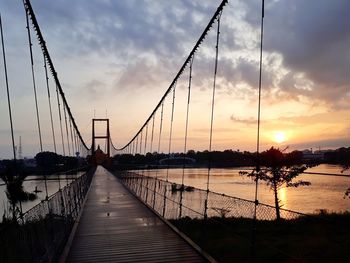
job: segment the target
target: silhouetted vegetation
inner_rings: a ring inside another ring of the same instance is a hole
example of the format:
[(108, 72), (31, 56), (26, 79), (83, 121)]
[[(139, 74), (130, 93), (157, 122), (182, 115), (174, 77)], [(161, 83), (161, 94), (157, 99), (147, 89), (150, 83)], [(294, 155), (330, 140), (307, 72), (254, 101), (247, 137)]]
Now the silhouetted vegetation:
[(256, 181), (256, 180), (263, 181), (273, 190), (275, 203), (276, 213), (277, 220), (280, 220), (280, 209), (281, 205), (278, 194), (278, 190), (284, 187), (293, 187), (306, 186), (312, 183), (300, 180), (296, 182), (293, 181), (296, 177), (305, 171), (309, 167), (302, 164), (302, 155), (298, 152), (284, 153), (278, 149), (272, 147), (268, 150), (263, 152), (259, 155), (259, 164), (264, 167), (259, 166), (251, 172), (243, 171), (239, 173), (242, 175), (246, 175)]
[[(10, 205), (9, 209), (12, 214), (12, 219), (16, 219), (18, 216), (20, 211), (17, 205), (19, 202), (36, 199), (37, 196), (35, 194), (24, 191), (23, 186), (23, 182), (26, 176), (23, 172), (23, 163), (13, 160), (7, 160), (2, 162), (5, 164), (3, 172), (0, 175), (1, 179), (5, 182), (6, 186), (6, 195), (9, 201)], [(5, 213), (4, 215), (3, 217), (5, 217)]]
[[(86, 160), (83, 158), (74, 157), (70, 156), (64, 156), (51, 152), (45, 151), (39, 153), (32, 159), (22, 159), (16, 161), (17, 166), (17, 170), (23, 175), (28, 175), (32, 174), (41, 175), (47, 175), (59, 172), (62, 172), (78, 168), (82, 166), (86, 166), (87, 164)], [(6, 169), (11, 166), (11, 162), (14, 160), (0, 160), (0, 176), (3, 175)], [(29, 165), (26, 164), (29, 160), (31, 164)]]
[[(6, 194), (10, 204), (9, 209), (13, 219), (18, 218), (20, 212), (19, 203), (23, 201), (33, 200), (37, 198), (37, 194), (24, 191), (23, 186), (23, 182), (29, 174), (43, 175), (46, 176), (50, 174), (76, 169), (85, 164), (84, 159), (79, 159), (75, 157), (65, 157), (52, 152), (40, 152), (35, 157), (36, 165), (26, 166), (25, 161), (23, 160), (2, 160), (0, 163), (1, 168), (0, 171), (0, 177), (6, 185)], [(3, 216), (3, 220), (7, 220), (5, 214)]]
[(273, 221), (257, 221), (257, 228), (255, 248), (255, 261), (252, 258), (251, 235), (252, 219), (236, 218), (211, 218), (204, 220), (185, 218), (171, 221), (178, 229), (184, 233), (219, 262), (311, 262), (347, 262), (350, 257), (350, 250), (348, 249), (350, 245), (350, 213), (344, 214), (322, 214), (312, 217), (304, 217), (293, 220), (283, 220), (279, 222)]
[(80, 161), (77, 157), (65, 156), (64, 156), (51, 152), (44, 151), (39, 153), (35, 156), (35, 158), (37, 165), (37, 169), (36, 173), (39, 174), (50, 174), (58, 172), (66, 171), (78, 168), (80, 164), (79, 161)]
[(326, 152), (324, 155), (324, 162), (327, 163), (332, 164), (336, 164), (343, 165), (345, 169), (346, 168), (349, 168), (350, 164), (350, 147), (346, 148), (347, 147), (342, 147), (334, 151)]
[[(117, 155), (113, 157), (114, 163), (118, 163), (119, 166), (127, 166), (125, 167), (134, 166), (146, 166), (150, 168), (161, 165), (159, 163), (162, 159), (161, 166), (179, 166), (184, 164), (188, 167), (205, 167), (208, 165), (209, 155), (209, 151), (199, 151), (189, 150), (187, 154), (179, 153), (173, 153), (169, 156), (168, 154), (160, 153), (148, 153), (145, 155), (136, 154), (136, 155), (127, 154)], [(250, 166), (254, 165), (254, 153), (229, 150), (223, 151), (215, 151), (211, 152), (211, 167), (229, 167)], [(192, 158), (194, 162), (191, 160)]]
[[(350, 169), (350, 147), (346, 148), (343, 147), (338, 149), (334, 152), (328, 153), (327, 156), (333, 163), (341, 164), (341, 165), (343, 168), (342, 173), (347, 170)], [(350, 198), (350, 186), (346, 191), (344, 197), (346, 197)]]
[[(128, 168), (136, 168), (139, 166), (153, 168), (161, 166), (180, 166), (184, 164), (188, 167), (204, 167), (208, 166), (209, 158), (209, 151), (199, 151), (189, 150), (186, 154), (180, 153), (175, 153), (169, 154), (153, 152), (153, 153), (148, 152), (146, 155), (137, 154), (133, 155), (129, 154), (124, 154), (113, 156), (114, 163), (118, 163), (120, 166), (124, 166)], [(256, 165), (256, 153), (254, 152), (234, 150), (229, 149), (222, 151), (212, 151), (210, 154), (211, 167), (221, 168), (224, 167), (231, 167), (254, 166)], [(301, 163), (308, 164), (318, 164), (323, 163), (344, 165), (344, 167), (349, 167), (350, 153), (350, 147), (347, 148), (343, 147), (333, 151), (325, 152), (323, 158), (316, 158), (314, 159), (304, 158), (302, 151), (294, 151), (291, 153), (294, 157), (298, 157)], [(193, 159), (193, 162), (188, 159)]]
[[(333, 152), (329, 152), (325, 154), (325, 159), (328, 163), (335, 164), (340, 164), (343, 168), (342, 173), (350, 168), (350, 147), (347, 148), (343, 147), (338, 149)], [(350, 199), (350, 186), (346, 191), (344, 197), (349, 197)]]

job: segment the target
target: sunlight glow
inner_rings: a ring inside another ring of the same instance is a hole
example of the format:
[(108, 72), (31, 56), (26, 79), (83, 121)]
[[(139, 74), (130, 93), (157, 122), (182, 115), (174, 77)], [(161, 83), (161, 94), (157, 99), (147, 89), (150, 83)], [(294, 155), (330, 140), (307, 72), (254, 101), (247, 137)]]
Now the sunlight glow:
[(278, 189), (278, 193), (280, 204), (281, 206), (282, 204), (283, 208), (287, 208), (285, 207), (287, 204), (287, 188), (285, 187), (281, 187), (283, 188)]
[(275, 133), (274, 136), (274, 141), (278, 143), (281, 143), (286, 141), (286, 136), (284, 132), (279, 131)]

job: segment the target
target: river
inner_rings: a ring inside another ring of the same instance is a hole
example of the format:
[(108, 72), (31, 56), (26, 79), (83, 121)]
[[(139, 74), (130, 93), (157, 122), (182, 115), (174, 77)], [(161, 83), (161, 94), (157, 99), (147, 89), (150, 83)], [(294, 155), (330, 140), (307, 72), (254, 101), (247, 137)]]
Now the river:
[[(37, 193), (38, 198), (33, 201), (22, 202), (22, 208), (23, 212), (28, 210), (45, 199), (46, 194), (45, 189), (45, 183), (42, 176), (35, 175), (31, 175), (26, 177), (26, 179), (23, 183), (24, 190), (28, 192), (32, 192), (36, 189), (42, 192)], [(78, 172), (77, 174), (71, 175), (60, 175), (59, 177), (56, 175), (48, 176), (47, 184), (48, 194), (49, 196), (55, 193), (59, 190), (59, 184), (62, 188), (73, 180), (83, 174), (83, 172)], [(0, 178), (0, 223), (2, 220), (2, 216), (5, 210), (9, 211), (8, 210), (9, 205), (8, 200), (6, 194), (6, 187)]]
[[(350, 211), (350, 198), (344, 198), (344, 194), (350, 186), (350, 170), (341, 173), (342, 167), (335, 165), (331, 165), (323, 164), (316, 167), (310, 168), (305, 172), (318, 173), (340, 174), (340, 176), (323, 175), (315, 174), (302, 174), (297, 179), (311, 182), (311, 186), (303, 186), (296, 188), (283, 188), (279, 190), (279, 196), (283, 208), (305, 213), (314, 213), (324, 209), (330, 212), (339, 212)], [(216, 192), (225, 194), (250, 200), (254, 200), (255, 188), (255, 183), (249, 178), (239, 175), (239, 171), (243, 170), (243, 168), (236, 168), (218, 169), (216, 168), (211, 170), (210, 177), (210, 190)], [(196, 187), (202, 189), (206, 189), (207, 175), (207, 169), (199, 168), (192, 168), (190, 169), (185, 169), (184, 184)], [(259, 202), (267, 204), (274, 205), (273, 192), (269, 189), (264, 182), (260, 182), (258, 188), (258, 198)], [(182, 174), (182, 168), (177, 169), (168, 169), (169, 181), (181, 184)], [(151, 170), (145, 171), (145, 174), (165, 179), (168, 170), (164, 169), (159, 171)]]
[[(346, 171), (342, 175), (340, 166), (323, 164), (309, 169), (306, 172), (338, 174), (342, 176), (321, 175), (315, 174), (302, 174), (297, 179), (303, 180), (311, 182), (311, 185), (297, 188), (283, 188), (279, 190), (279, 197), (284, 208), (304, 213), (314, 213), (322, 209), (332, 212), (339, 212), (350, 211), (350, 198), (344, 198), (345, 190), (350, 187), (350, 170)], [(255, 184), (251, 179), (244, 176), (239, 175), (239, 172), (245, 168), (234, 168), (220, 169), (216, 168), (211, 170), (210, 177), (210, 190), (216, 192), (225, 194), (250, 200), (254, 200)], [(45, 198), (45, 185), (43, 180), (36, 180), (43, 177), (34, 175), (28, 176), (23, 184), (25, 191), (32, 192), (36, 189), (41, 190), (36, 200), (22, 203), (23, 213), (37, 204)], [(184, 169), (184, 184), (196, 187), (202, 189), (206, 189), (207, 173), (207, 169), (199, 168)], [(260, 182), (258, 189), (258, 198), (261, 203), (274, 205), (273, 192), (266, 186), (264, 182)], [(0, 178), (0, 220), (4, 211), (8, 205), (5, 191), (6, 187)], [(169, 177), (169, 181), (181, 183), (182, 173), (182, 168), (168, 169)], [(47, 180), (48, 192), (51, 195), (58, 191), (59, 187), (58, 177), (54, 176), (49, 176), (51, 180)], [(165, 179), (167, 171), (165, 168), (161, 170), (150, 170), (144, 171), (145, 174)], [(82, 174), (80, 172), (76, 175), (60, 175), (60, 182), (62, 188), (73, 179)]]

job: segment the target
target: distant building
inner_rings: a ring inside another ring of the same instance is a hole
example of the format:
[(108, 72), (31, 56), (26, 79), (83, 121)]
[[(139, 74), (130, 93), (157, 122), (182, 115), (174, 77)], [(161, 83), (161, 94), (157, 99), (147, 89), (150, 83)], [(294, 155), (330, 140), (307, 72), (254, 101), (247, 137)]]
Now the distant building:
[(325, 154), (329, 152), (330, 152), (334, 151), (329, 149), (325, 150), (318, 150), (314, 151), (307, 149), (306, 149), (302, 151), (304, 161), (305, 160), (324, 160)]

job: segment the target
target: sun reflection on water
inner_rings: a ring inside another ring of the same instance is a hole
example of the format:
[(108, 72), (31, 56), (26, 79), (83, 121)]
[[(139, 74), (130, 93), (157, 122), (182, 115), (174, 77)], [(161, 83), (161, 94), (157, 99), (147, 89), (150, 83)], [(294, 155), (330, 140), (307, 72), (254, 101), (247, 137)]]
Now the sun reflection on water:
[(285, 187), (283, 187), (279, 189), (278, 191), (278, 195), (280, 202), (280, 206), (281, 204), (283, 208), (286, 208), (287, 204), (287, 188)]

